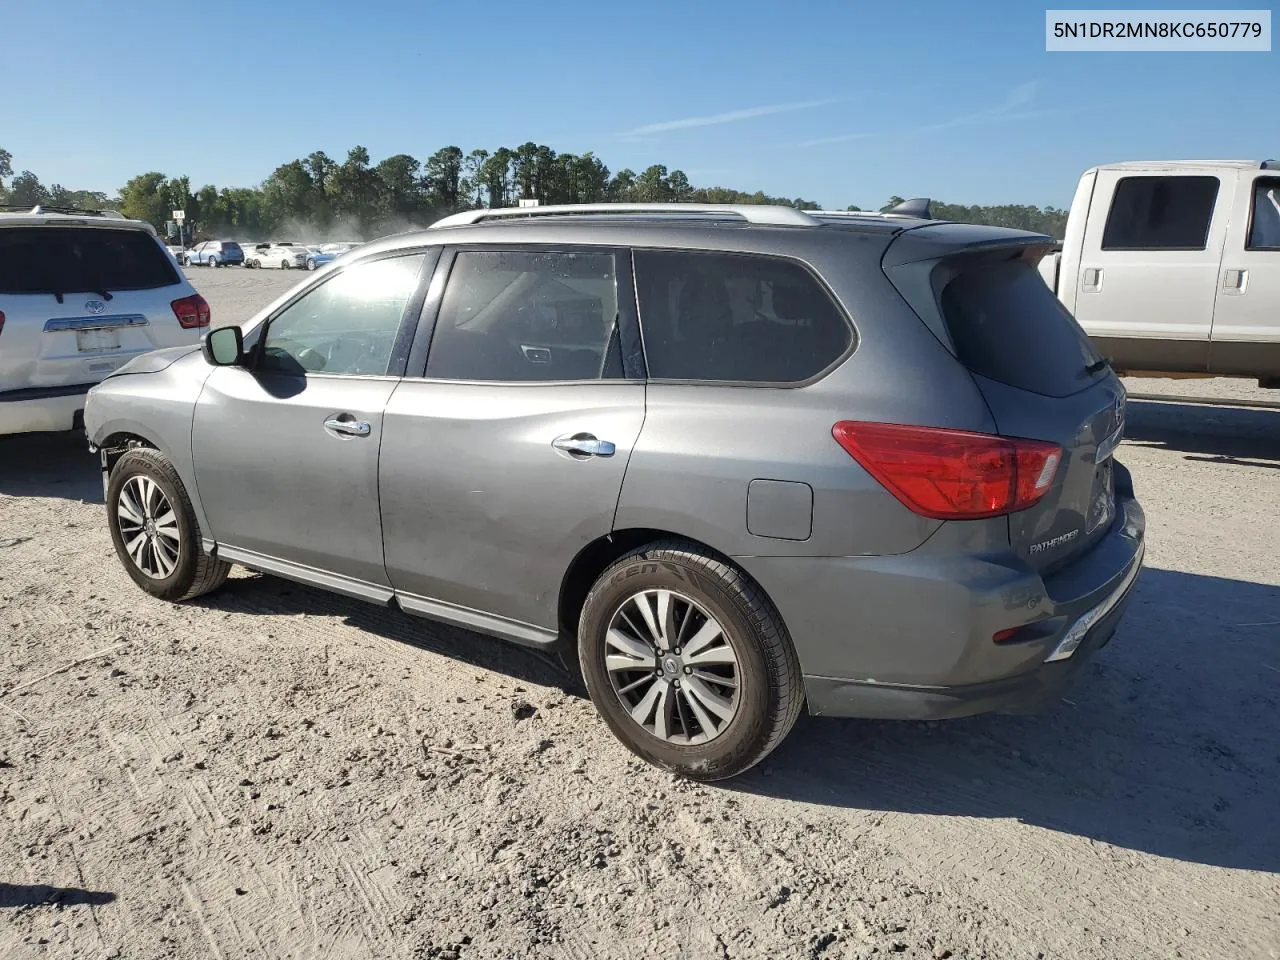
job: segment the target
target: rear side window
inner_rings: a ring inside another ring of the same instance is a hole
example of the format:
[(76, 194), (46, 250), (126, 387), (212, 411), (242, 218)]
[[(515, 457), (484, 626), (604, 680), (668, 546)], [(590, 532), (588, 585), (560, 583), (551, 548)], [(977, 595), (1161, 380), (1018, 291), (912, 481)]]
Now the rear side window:
[(635, 269), (646, 360), (650, 378), (748, 383), (798, 383), (816, 376), (844, 355), (852, 342), (852, 329), (829, 295), (806, 269), (793, 262), (758, 256), (691, 252), (635, 251)]
[(1019, 260), (975, 265), (953, 277), (941, 291), (940, 305), (959, 360), (973, 373), (1017, 388), (1049, 396), (1065, 396), (1081, 390), (1107, 373), (1084, 331), (1045, 284), (1029, 261)]
[(1117, 184), (1104, 230), (1102, 245), (1103, 250), (1201, 250), (1205, 248), (1211, 219), (1219, 188), (1219, 178), (1203, 176), (1168, 177), (1124, 177)]
[(614, 253), (513, 250), (509, 251), (463, 251), (456, 254), (430, 345), (425, 376), (432, 378), (508, 382), (568, 381), (619, 378), (623, 375), (617, 327), (618, 308)]
[(1255, 182), (1250, 232), (1247, 248), (1254, 250), (1280, 250), (1280, 178), (1260, 178)]
[(79, 293), (144, 290), (178, 284), (178, 277), (168, 255), (152, 236), (140, 230), (51, 226), (0, 228), (0, 294)]
[(236, 254), (241, 253), (241, 249), (238, 243), (225, 241), (220, 244), (223, 253)]

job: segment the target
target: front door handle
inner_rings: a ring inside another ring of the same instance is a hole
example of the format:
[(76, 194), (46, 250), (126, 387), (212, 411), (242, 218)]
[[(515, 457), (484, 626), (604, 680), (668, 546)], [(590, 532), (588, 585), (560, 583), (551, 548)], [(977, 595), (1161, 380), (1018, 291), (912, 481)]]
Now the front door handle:
[(1248, 273), (1247, 269), (1225, 269), (1223, 273), (1223, 279), (1222, 288), (1224, 293), (1231, 295), (1241, 295), (1247, 287)]
[(554, 440), (552, 444), (556, 449), (577, 457), (609, 457), (614, 455), (616, 451), (615, 443), (605, 440), (601, 440), (590, 434), (581, 433), (561, 436)]
[(1102, 268), (1093, 267), (1083, 268), (1082, 275), (1082, 289), (1089, 292), (1099, 292), (1102, 286), (1103, 274)]
[(362, 437), (370, 435), (372, 429), (370, 423), (355, 418), (349, 414), (343, 414), (324, 420), (324, 428), (345, 435)]

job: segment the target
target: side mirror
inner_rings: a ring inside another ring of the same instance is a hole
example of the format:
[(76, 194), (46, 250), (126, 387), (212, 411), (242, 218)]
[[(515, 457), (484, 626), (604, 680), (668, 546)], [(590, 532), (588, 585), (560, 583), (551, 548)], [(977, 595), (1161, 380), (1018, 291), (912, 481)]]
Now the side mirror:
[(243, 335), (239, 326), (229, 326), (215, 329), (206, 334), (202, 342), (202, 351), (205, 359), (211, 366), (231, 366), (240, 365), (244, 359)]

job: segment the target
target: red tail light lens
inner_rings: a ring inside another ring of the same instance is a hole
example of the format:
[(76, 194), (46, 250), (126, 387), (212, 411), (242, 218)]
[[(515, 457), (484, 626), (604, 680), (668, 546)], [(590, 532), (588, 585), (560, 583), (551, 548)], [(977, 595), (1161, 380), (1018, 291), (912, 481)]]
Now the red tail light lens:
[(909, 509), (920, 515), (936, 519), (973, 519), (1003, 515), (1030, 507), (1048, 492), (1062, 458), (1062, 449), (1057, 444), (940, 428), (843, 420), (833, 426), (833, 435), (838, 444)]
[(211, 318), (211, 310), (206, 300), (199, 294), (172, 301), (171, 306), (180, 326), (186, 329), (200, 328), (209, 326)]

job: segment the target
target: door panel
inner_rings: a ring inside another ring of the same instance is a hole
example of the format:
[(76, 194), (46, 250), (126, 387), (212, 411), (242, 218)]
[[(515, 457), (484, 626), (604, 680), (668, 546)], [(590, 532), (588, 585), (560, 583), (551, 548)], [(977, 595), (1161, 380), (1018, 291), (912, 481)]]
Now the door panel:
[[(405, 380), (392, 395), (384, 417), (380, 483), (387, 572), (396, 591), (554, 630), (562, 576), (581, 547), (610, 531), (627, 461), (643, 422), (645, 389), (641, 383), (520, 384)], [(589, 455), (556, 448), (581, 434), (614, 444), (612, 455)]]
[[(1108, 235), (1108, 219), (1121, 181), (1146, 178), (1123, 171), (1099, 171), (1078, 270), (1060, 282), (1075, 282), (1075, 316), (1090, 335), (1101, 337), (1141, 337), (1204, 341), (1204, 349), (1197, 354), (1197, 364), (1207, 363), (1207, 346), (1212, 320), (1215, 285), (1229, 217), (1232, 180), (1226, 179), (1220, 184), (1202, 249), (1116, 249)], [(1156, 220), (1156, 229), (1146, 223), (1146, 228), (1157, 233), (1161, 214), (1147, 207), (1140, 214)], [(1118, 209), (1111, 229), (1126, 227), (1124, 209)], [(1184, 179), (1179, 177), (1163, 177), (1164, 181)]]
[[(396, 378), (256, 373), (237, 367), (220, 367), (211, 372), (196, 407), (191, 440), (198, 490), (210, 528), (205, 534), (224, 544), (372, 584), (388, 585), (383, 559), (378, 494), (378, 449), (382, 436), (384, 408), (397, 382)], [(350, 427), (325, 426), (327, 421), (342, 422)]]
[[(1213, 343), (1251, 342), (1280, 343), (1280, 178), (1272, 170), (1260, 175), (1243, 174), (1240, 178), (1231, 218), (1232, 224), (1218, 277), (1217, 296), (1212, 333)], [(1211, 350), (1214, 372), (1237, 372), (1240, 358), (1228, 349), (1224, 351)]]

